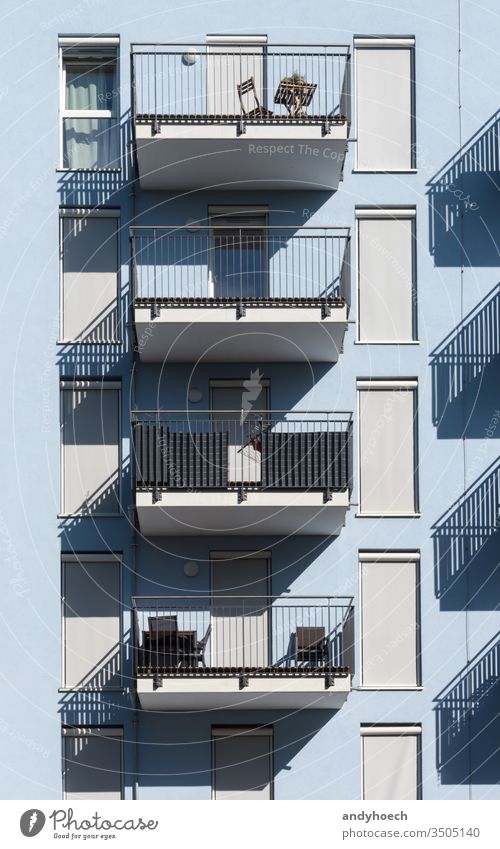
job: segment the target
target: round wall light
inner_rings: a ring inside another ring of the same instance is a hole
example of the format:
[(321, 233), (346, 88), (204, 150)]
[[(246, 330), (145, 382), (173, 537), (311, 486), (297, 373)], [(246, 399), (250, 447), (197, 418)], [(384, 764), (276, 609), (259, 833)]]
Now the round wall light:
[(194, 577), (198, 575), (199, 571), (199, 567), (197, 563), (193, 561), (189, 561), (184, 564), (183, 570), (184, 574), (188, 577)]
[(184, 65), (190, 66), (196, 63), (198, 57), (198, 53), (195, 48), (189, 47), (182, 56), (182, 60)]
[(200, 402), (203, 396), (202, 391), (199, 389), (194, 387), (188, 390), (188, 402), (195, 404)]

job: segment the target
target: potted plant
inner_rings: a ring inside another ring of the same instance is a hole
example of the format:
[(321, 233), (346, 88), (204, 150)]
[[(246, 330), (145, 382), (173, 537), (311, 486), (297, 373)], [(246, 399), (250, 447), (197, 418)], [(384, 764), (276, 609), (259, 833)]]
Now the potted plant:
[(301, 74), (295, 71), (290, 75), (286, 76), (282, 78), (281, 83), (288, 85), (306, 85), (305, 78)]

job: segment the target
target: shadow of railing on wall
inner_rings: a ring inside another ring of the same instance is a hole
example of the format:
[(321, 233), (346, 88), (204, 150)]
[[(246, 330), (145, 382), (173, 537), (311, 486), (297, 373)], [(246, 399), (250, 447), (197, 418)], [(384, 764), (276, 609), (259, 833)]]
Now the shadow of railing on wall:
[(433, 405), (433, 421), (439, 438), (500, 438), (500, 427), (491, 429), (490, 425), (495, 413), (495, 398), (497, 398), (498, 368), (500, 361), (500, 283), (480, 302), (431, 354)]
[(500, 641), (497, 633), (492, 639), (436, 698), (436, 728), (437, 766), (442, 784), (500, 784)]

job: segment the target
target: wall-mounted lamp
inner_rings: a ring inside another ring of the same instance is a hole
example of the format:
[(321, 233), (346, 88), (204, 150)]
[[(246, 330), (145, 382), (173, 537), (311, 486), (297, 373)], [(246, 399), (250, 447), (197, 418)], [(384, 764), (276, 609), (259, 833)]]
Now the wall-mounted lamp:
[(198, 57), (198, 53), (196, 49), (191, 47), (186, 50), (182, 56), (182, 61), (184, 65), (190, 66), (196, 63)]
[(200, 402), (203, 396), (202, 390), (194, 387), (188, 390), (188, 402), (195, 404)]
[(189, 561), (184, 564), (183, 570), (184, 574), (188, 577), (194, 577), (198, 575), (199, 571), (199, 567), (197, 563), (193, 561)]

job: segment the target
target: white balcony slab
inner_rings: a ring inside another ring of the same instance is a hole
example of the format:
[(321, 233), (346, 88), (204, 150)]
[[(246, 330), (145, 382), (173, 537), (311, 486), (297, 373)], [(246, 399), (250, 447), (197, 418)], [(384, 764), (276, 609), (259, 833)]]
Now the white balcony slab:
[(162, 124), (156, 136), (151, 134), (151, 123), (135, 124), (136, 149), (141, 189), (148, 190), (210, 189), (220, 187), (227, 191), (264, 189), (275, 190), (317, 190), (334, 191), (338, 189), (347, 149), (348, 127), (346, 122), (332, 124), (329, 134), (324, 134), (322, 124), (259, 125), (247, 124), (245, 134), (239, 134), (237, 123), (219, 124)]
[(136, 492), (136, 507), (140, 530), (146, 536), (153, 536), (266, 535), (338, 535), (344, 523), (349, 504), (349, 491), (333, 492), (331, 499), (325, 503), (323, 491), (248, 491), (246, 500), (239, 502), (237, 491), (171, 491), (159, 492), (159, 500), (155, 501), (151, 492)]
[(194, 307), (162, 306), (158, 316), (153, 317), (150, 306), (136, 306), (134, 312), (138, 352), (142, 362), (224, 362), (235, 360), (242, 362), (255, 362), (256, 351), (260, 362), (336, 362), (341, 351), (347, 326), (347, 309), (345, 305), (332, 307), (330, 316), (322, 317), (320, 307), (279, 306), (247, 307), (246, 314), (238, 318), (236, 307), (232, 306)]
[(210, 678), (163, 678), (159, 689), (153, 689), (153, 678), (138, 678), (137, 683), (137, 692), (141, 707), (145, 710), (156, 711), (239, 709), (324, 709), (337, 710), (344, 704), (351, 690), (351, 675), (343, 677), (334, 677), (332, 686), (325, 688), (325, 678), (248, 677), (248, 686), (241, 689), (238, 677)]

